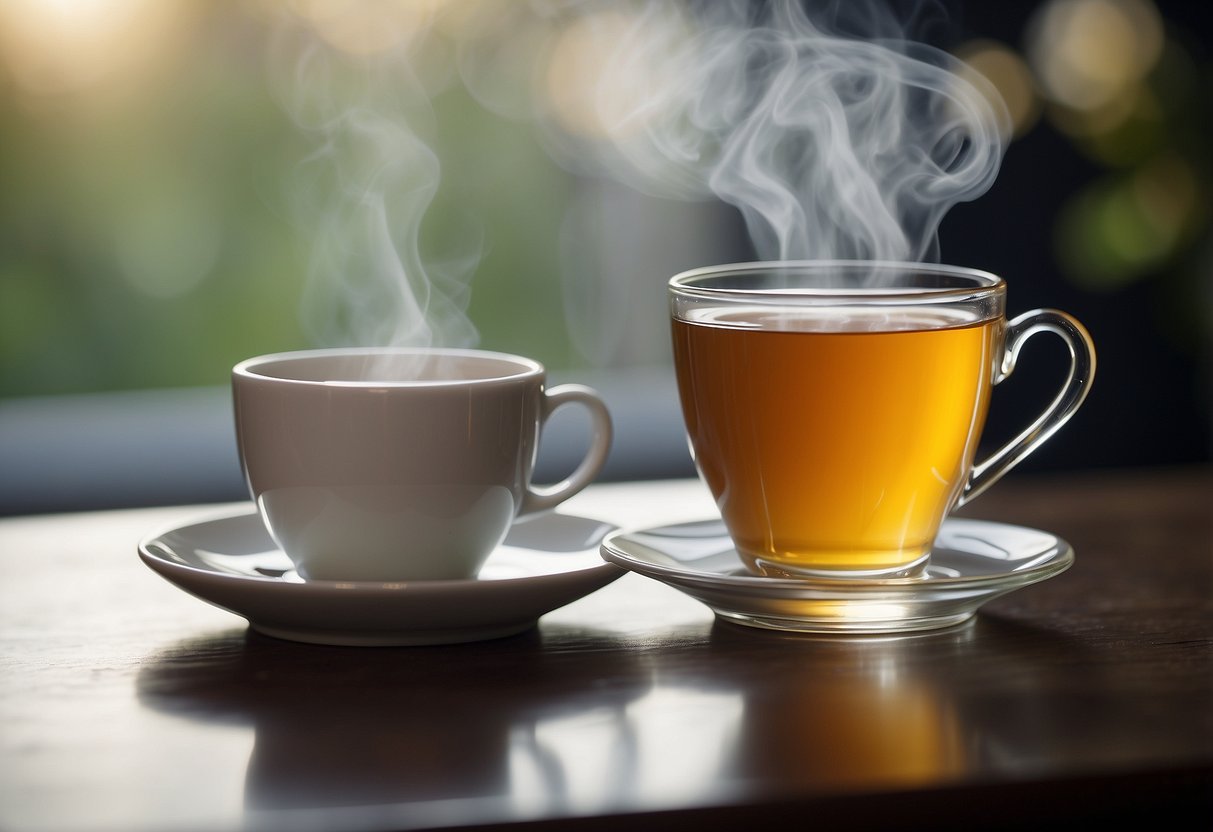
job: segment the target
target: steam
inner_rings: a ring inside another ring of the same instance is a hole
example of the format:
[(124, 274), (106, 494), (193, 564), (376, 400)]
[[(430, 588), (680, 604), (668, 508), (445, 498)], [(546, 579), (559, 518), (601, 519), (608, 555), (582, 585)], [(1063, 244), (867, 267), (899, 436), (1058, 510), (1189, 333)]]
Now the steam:
[(467, 250), (453, 262), (439, 263), (422, 258), (421, 224), (439, 189), (442, 165), (432, 148), (436, 126), (427, 91), (415, 68), (409, 44), (377, 54), (350, 56), (336, 52), (298, 26), (279, 30), (279, 56), (271, 65), (289, 73), (276, 84), (285, 107), (314, 148), (297, 168), (290, 201), (296, 220), (312, 249), (302, 311), (305, 327), (313, 341), (327, 345), (408, 346), (473, 346), (479, 337), (466, 312), (470, 294), (470, 277), (480, 256), (479, 237), (466, 234)]
[[(961, 73), (959, 63), (941, 50), (908, 40), (887, 7), (873, 2), (818, 3), (812, 16), (795, 0), (756, 4), (736, 0), (695, 5), (694, 16), (676, 4), (657, 2), (641, 6), (627, 28), (614, 32), (618, 43), (601, 75), (605, 79), (630, 79), (628, 85), (607, 82), (591, 94), (607, 144), (598, 144), (593, 158), (602, 172), (654, 193), (684, 198), (716, 197), (740, 209), (760, 259), (836, 259), (937, 260), (939, 255), (938, 226), (952, 205), (981, 196), (997, 177), (1007, 132), (1005, 113), (990, 104), (997, 96), (976, 88), (972, 73)], [(587, 146), (551, 129), (547, 135), (554, 154), (575, 169), (585, 167)]]
[[(983, 195), (996, 178), (1009, 129), (996, 97), (945, 52), (907, 37), (907, 25), (876, 0), (671, 2), (594, 3), (573, 0), (451, 6), (464, 22), (488, 15), (454, 49), (466, 89), (495, 114), (531, 121), (554, 159), (577, 174), (610, 178), (650, 194), (686, 200), (720, 200), (739, 209), (759, 259), (939, 260), (938, 225), (952, 205)], [(298, 25), (285, 34), (275, 64), (282, 103), (316, 148), (302, 165), (292, 202), (314, 249), (304, 311), (314, 339), (323, 343), (472, 346), (479, 338), (467, 315), (471, 277), (480, 259), (481, 237), (472, 233), (462, 258), (442, 265), (422, 256), (422, 221), (441, 184), (431, 88), (412, 59), (432, 20), (424, 23), (397, 49), (342, 56)], [(559, 53), (580, 63), (601, 56), (592, 83), (565, 85), (564, 101), (589, 113), (592, 123), (571, 126), (551, 89)], [(528, 66), (494, 67), (502, 54), (531, 61)], [(553, 41), (574, 30), (582, 40), (562, 50)], [(541, 82), (520, 91), (518, 81), (535, 77)]]

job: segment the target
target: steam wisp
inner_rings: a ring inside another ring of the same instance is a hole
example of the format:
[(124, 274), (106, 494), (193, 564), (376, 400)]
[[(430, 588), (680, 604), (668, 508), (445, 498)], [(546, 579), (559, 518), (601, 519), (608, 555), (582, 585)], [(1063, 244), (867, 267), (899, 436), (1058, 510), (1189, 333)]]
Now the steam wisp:
[[(980, 197), (994, 181), (1002, 158), (1005, 115), (959, 71), (957, 61), (943, 51), (905, 38), (901, 26), (884, 5), (863, 2), (810, 4), (818, 10), (812, 16), (795, 0), (758, 3), (733, 0), (684, 6), (659, 2), (638, 6), (601, 76), (637, 80), (629, 89), (604, 83), (594, 95), (609, 144), (598, 158), (604, 171), (656, 193), (687, 198), (716, 197), (740, 209), (760, 259), (819, 259), (937, 260), (939, 222), (955, 203)], [(558, 157), (572, 162), (587, 149), (549, 132)]]
[[(947, 53), (907, 37), (906, 26), (878, 1), (717, 0), (683, 4), (661, 0), (601, 4), (569, 0), (521, 0), (493, 6), (496, 17), (454, 48), (468, 91), (494, 113), (533, 120), (554, 159), (579, 174), (611, 178), (649, 193), (685, 200), (720, 200), (739, 209), (758, 259), (937, 261), (939, 224), (952, 205), (983, 195), (997, 177), (1007, 133), (1004, 114)], [(339, 55), (297, 26), (285, 36), (280, 87), (286, 108), (315, 143), (315, 151), (303, 164), (292, 202), (314, 249), (304, 311), (314, 339), (322, 344), (473, 346), (479, 337), (467, 314), (472, 275), (480, 259), (482, 238), (472, 233), (458, 261), (441, 266), (422, 256), (420, 225), (441, 183), (430, 94), (414, 63), (412, 46), (428, 34), (421, 26), (399, 47), (369, 55)], [(577, 134), (561, 124), (539, 87), (520, 94), (506, 79), (544, 78), (545, 39), (571, 26), (581, 26), (604, 57), (594, 84), (579, 92), (598, 120), (593, 135)], [(524, 28), (531, 71), (492, 72), (497, 48), (514, 36)]]
[(286, 58), (276, 63), (290, 72), (279, 84), (285, 107), (316, 148), (299, 166), (290, 204), (311, 248), (310, 272), (303, 301), (304, 322), (313, 340), (324, 345), (473, 347), (479, 338), (466, 312), (470, 294), (469, 279), (479, 259), (479, 239), (471, 236), (461, 258), (441, 265), (422, 256), (421, 224), (440, 186), (441, 164), (433, 149), (434, 115), (424, 86), (416, 73), (409, 44), (375, 55), (351, 56), (340, 54), (300, 28), (282, 30), (280, 45)]

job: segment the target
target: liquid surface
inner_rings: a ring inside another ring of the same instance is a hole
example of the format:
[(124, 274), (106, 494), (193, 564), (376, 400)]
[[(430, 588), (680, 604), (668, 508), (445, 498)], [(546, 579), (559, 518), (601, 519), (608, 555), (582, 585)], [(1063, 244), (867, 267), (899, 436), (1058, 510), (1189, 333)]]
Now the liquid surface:
[(742, 557), (753, 570), (865, 571), (897, 569), (926, 555), (939, 525), (963, 486), (986, 416), (1001, 328), (1000, 320), (953, 325), (955, 318), (929, 319), (917, 311), (912, 321), (881, 315), (813, 315), (746, 311), (711, 317), (709, 324), (673, 321), (673, 347), (684, 416), (698, 468), (714, 496)]

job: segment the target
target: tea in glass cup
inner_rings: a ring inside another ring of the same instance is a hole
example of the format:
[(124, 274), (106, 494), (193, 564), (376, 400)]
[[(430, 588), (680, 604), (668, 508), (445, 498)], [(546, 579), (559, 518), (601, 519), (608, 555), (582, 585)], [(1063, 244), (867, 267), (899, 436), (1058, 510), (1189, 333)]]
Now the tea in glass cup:
[[(940, 525), (950, 511), (985, 490), (1068, 420), (1086, 397), (1095, 367), (1093, 343), (1083, 327), (1069, 315), (1053, 310), (1033, 310), (1008, 322), (1005, 316), (1006, 282), (994, 275), (969, 269), (925, 264), (852, 261), (808, 261), (743, 264), (700, 269), (675, 276), (670, 283), (673, 348), (681, 402), (693, 457), (745, 565), (755, 574), (784, 576), (879, 577), (921, 575)], [(980, 464), (974, 461), (994, 386), (1010, 374), (1025, 339), (1042, 330), (1060, 335), (1071, 348), (1071, 372), (1060, 395), (1025, 432)]]

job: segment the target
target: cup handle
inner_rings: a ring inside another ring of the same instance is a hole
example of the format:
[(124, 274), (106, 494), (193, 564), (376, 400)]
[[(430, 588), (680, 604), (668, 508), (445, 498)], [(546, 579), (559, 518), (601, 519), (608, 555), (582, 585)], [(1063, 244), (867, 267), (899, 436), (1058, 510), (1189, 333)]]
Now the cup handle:
[(588, 408), (591, 418), (592, 437), (590, 446), (580, 465), (565, 479), (551, 486), (535, 487), (529, 484), (523, 496), (519, 516), (553, 508), (582, 490), (593, 481), (604, 465), (613, 439), (613, 424), (607, 407), (598, 394), (591, 388), (576, 384), (566, 384), (545, 390), (541, 416), (541, 426), (559, 408), (567, 404), (580, 403)]
[(1051, 332), (1062, 338), (1068, 346), (1071, 360), (1069, 373), (1058, 394), (1046, 410), (1019, 435), (974, 467), (956, 503), (957, 508), (981, 494), (1056, 432), (1076, 411), (1087, 396), (1096, 368), (1094, 344), (1087, 330), (1073, 317), (1061, 311), (1049, 309), (1037, 309), (1023, 314), (1008, 323), (1001, 366), (996, 373), (993, 384), (1000, 383), (1012, 374), (1022, 347), (1030, 337), (1039, 332)]

